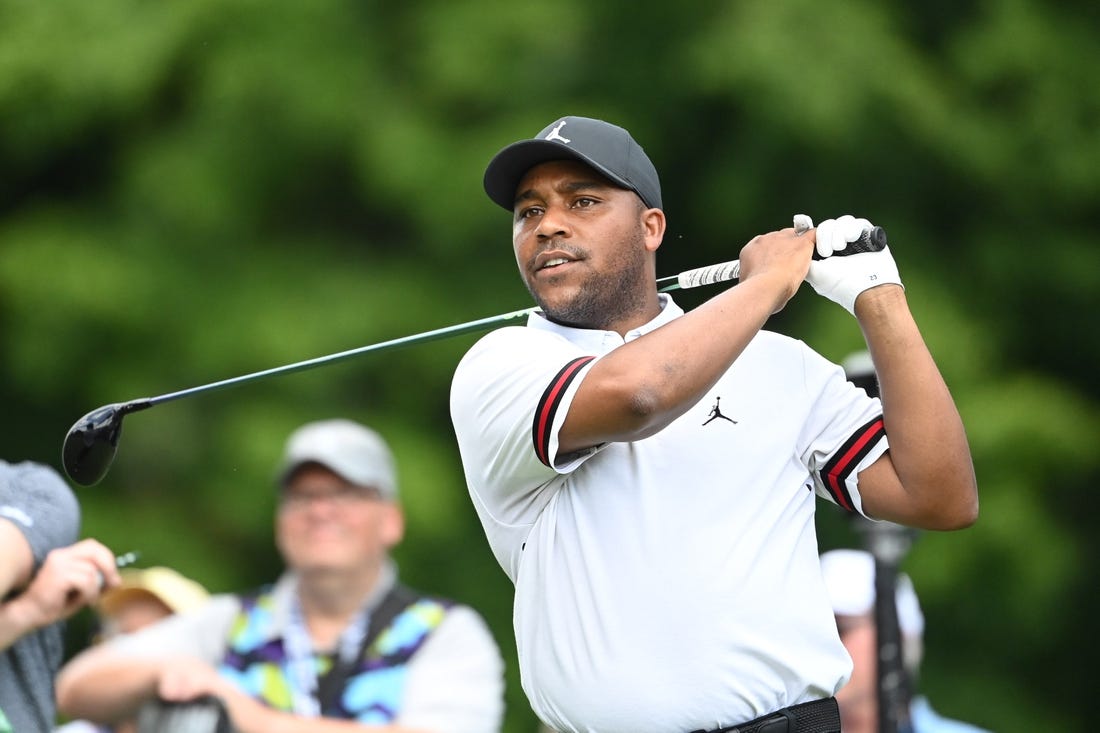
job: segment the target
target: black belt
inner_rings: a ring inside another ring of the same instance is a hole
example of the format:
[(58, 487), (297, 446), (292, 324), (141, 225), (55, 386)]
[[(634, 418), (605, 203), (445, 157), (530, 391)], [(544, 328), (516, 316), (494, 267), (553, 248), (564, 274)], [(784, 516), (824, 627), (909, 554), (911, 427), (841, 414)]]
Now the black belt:
[(691, 733), (840, 733), (840, 716), (836, 699), (831, 697), (788, 707), (735, 726), (724, 727), (713, 731), (696, 730)]

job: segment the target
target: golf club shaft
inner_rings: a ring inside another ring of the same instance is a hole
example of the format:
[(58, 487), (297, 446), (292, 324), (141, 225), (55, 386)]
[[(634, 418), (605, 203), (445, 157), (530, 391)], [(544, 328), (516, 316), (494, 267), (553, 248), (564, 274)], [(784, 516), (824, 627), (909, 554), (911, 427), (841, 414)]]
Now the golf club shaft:
[[(219, 381), (155, 397), (135, 400), (120, 406), (122, 412), (133, 412), (198, 393), (212, 391), (263, 378), (296, 372), (334, 363), (373, 352), (443, 339), (462, 334), (485, 331), (512, 323), (523, 322), (536, 308), (532, 307), (365, 346)], [(738, 279), (740, 272), (740, 260), (731, 261), (685, 271), (673, 276), (657, 279), (659, 293), (692, 288)], [(881, 227), (874, 227), (862, 234), (860, 239), (849, 244), (845, 254), (882, 250), (886, 245), (886, 236)], [(795, 231), (800, 234), (812, 226), (808, 217), (798, 214), (795, 218)], [(813, 258), (818, 259), (816, 251)]]
[(484, 331), (514, 322), (521, 322), (534, 308), (521, 310), (480, 319), (409, 336), (394, 339), (264, 370), (137, 401), (144, 407), (149, 407), (189, 396), (193, 394), (221, 389), (262, 378), (296, 372), (335, 363), (372, 352), (429, 342), (463, 334)]
[[(536, 308), (531, 307), (520, 310), (454, 325), (297, 362), (153, 397), (137, 399), (123, 405), (125, 412), (133, 412), (200, 393), (218, 390), (267, 377), (292, 373), (335, 363), (376, 351), (380, 351), (438, 340), (464, 334), (484, 331), (510, 324), (522, 324)], [(659, 279), (657, 283), (661, 292), (706, 285), (736, 278), (739, 271), (738, 262), (734, 261), (687, 271), (680, 274)]]

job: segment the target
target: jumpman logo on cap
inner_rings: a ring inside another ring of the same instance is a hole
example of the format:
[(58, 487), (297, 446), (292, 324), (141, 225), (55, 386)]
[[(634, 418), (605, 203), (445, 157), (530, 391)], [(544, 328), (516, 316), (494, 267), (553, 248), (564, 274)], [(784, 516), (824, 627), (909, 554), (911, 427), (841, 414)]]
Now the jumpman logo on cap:
[(547, 140), (559, 140), (567, 144), (571, 142), (571, 140), (563, 137), (559, 131), (567, 124), (567, 120), (561, 120), (558, 124), (544, 139)]
[(723, 419), (735, 424), (738, 422), (721, 413), (719, 405), (720, 401), (720, 395), (716, 400), (714, 407), (710, 411), (708, 418), (702, 425), (706, 425), (716, 419)]

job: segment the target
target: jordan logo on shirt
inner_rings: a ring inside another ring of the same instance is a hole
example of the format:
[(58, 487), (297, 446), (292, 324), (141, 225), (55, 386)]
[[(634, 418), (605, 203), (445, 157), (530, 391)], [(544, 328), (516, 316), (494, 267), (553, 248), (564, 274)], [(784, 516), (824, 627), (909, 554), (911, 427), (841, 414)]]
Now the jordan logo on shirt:
[(702, 425), (706, 425), (716, 419), (721, 419), (726, 420), (734, 424), (738, 422), (721, 413), (719, 405), (720, 401), (720, 397), (716, 397), (716, 401), (714, 406), (711, 410), (707, 420)]

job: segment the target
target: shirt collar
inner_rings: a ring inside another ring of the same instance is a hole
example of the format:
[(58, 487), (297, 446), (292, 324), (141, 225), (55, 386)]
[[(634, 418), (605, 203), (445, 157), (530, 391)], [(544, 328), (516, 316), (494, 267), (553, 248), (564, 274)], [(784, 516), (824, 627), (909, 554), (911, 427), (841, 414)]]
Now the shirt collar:
[(596, 329), (583, 329), (562, 325), (548, 320), (542, 312), (538, 310), (532, 312), (528, 318), (527, 326), (560, 335), (575, 344), (595, 353), (603, 354), (652, 331), (682, 315), (683, 311), (668, 294), (661, 292), (658, 296), (661, 310), (655, 318), (639, 327), (627, 332), (625, 338), (616, 332)]
[[(289, 609), (292, 595), (297, 592), (298, 576), (293, 570), (287, 570), (281, 576), (276, 583), (271, 593), (273, 605), (272, 616), (272, 638), (282, 634), (285, 629), (289, 619)], [(377, 607), (397, 582), (398, 574), (395, 562), (388, 557), (381, 567), (378, 580), (364, 601), (364, 608), (372, 610)]]

